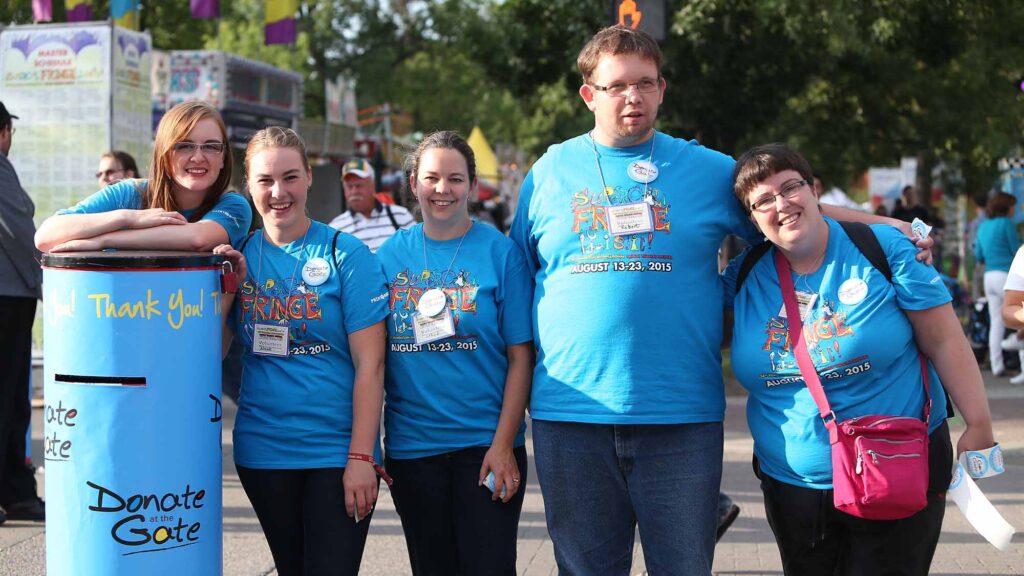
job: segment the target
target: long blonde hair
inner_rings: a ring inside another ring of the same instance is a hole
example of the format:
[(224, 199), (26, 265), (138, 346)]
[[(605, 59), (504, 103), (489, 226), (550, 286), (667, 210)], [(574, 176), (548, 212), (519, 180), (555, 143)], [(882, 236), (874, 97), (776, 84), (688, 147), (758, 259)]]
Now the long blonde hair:
[(162, 118), (157, 129), (150, 169), (150, 178), (148, 186), (143, 195), (143, 205), (147, 208), (160, 208), (167, 211), (179, 211), (180, 209), (173, 195), (174, 187), (172, 160), (175, 144), (184, 140), (201, 120), (210, 119), (215, 121), (220, 131), (225, 148), (223, 152), (223, 165), (217, 178), (213, 184), (207, 191), (201, 204), (190, 216), (189, 221), (194, 222), (203, 217), (216, 203), (222, 194), (227, 190), (232, 178), (232, 162), (225, 124), (216, 108), (204, 102), (192, 101), (179, 104), (170, 109)]

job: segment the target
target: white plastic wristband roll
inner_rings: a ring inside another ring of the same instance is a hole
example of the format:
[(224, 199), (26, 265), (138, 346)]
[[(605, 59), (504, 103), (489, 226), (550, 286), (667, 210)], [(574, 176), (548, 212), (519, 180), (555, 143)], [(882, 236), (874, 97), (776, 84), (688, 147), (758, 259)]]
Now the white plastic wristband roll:
[(984, 495), (961, 464), (957, 464), (954, 469), (951, 484), (947, 494), (954, 502), (974, 529), (1000, 551), (1006, 551), (1016, 530), (1001, 515)]
[(997, 443), (992, 447), (986, 450), (974, 451), (967, 451), (961, 454), (959, 458), (959, 462), (973, 479), (979, 479), (986, 478), (1000, 474), (1004, 472), (1004, 466), (1003, 455), (999, 444)]

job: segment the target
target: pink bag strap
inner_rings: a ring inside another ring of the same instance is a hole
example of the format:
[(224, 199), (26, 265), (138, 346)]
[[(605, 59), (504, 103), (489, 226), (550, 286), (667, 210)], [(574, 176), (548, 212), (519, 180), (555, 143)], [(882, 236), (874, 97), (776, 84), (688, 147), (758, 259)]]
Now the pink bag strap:
[[(785, 306), (790, 340), (792, 349), (805, 382), (819, 410), (820, 415), (830, 435), (830, 442), (835, 443), (837, 439), (836, 416), (829, 403), (803, 338), (803, 324), (795, 294), (795, 289), (790, 275), (791, 269), (788, 261), (778, 248), (774, 252), (774, 259)], [(919, 360), (926, 399), (922, 418), (927, 425), (930, 417), (931, 405), (926, 358), (919, 351)]]

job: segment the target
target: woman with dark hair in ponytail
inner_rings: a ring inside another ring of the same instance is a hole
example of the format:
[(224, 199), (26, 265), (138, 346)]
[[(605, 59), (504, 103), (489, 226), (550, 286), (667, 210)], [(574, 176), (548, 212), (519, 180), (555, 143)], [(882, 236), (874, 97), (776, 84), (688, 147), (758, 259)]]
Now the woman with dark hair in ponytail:
[(429, 134), (406, 161), (408, 183), (421, 208), (424, 222), (397, 232), (377, 250), (390, 286), (386, 374), (385, 449), (387, 467), (395, 479), (392, 494), (406, 537), (413, 574), (515, 575), (516, 538), (527, 473), (524, 414), (529, 394), (534, 355), (531, 319), (532, 283), (521, 251), (495, 228), (472, 221), (468, 208), (477, 186), (474, 154), (465, 139), (452, 131)]

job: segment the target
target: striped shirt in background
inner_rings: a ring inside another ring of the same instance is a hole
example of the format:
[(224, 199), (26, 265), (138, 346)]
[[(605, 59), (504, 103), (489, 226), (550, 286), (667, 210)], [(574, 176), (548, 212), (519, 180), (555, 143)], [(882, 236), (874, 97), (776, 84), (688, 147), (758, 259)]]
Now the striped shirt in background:
[(354, 236), (366, 244), (371, 251), (375, 253), (382, 244), (400, 228), (410, 228), (415, 224), (415, 220), (408, 210), (398, 205), (383, 205), (378, 203), (368, 217), (350, 210), (344, 212), (332, 220), (329, 225), (336, 229)]

